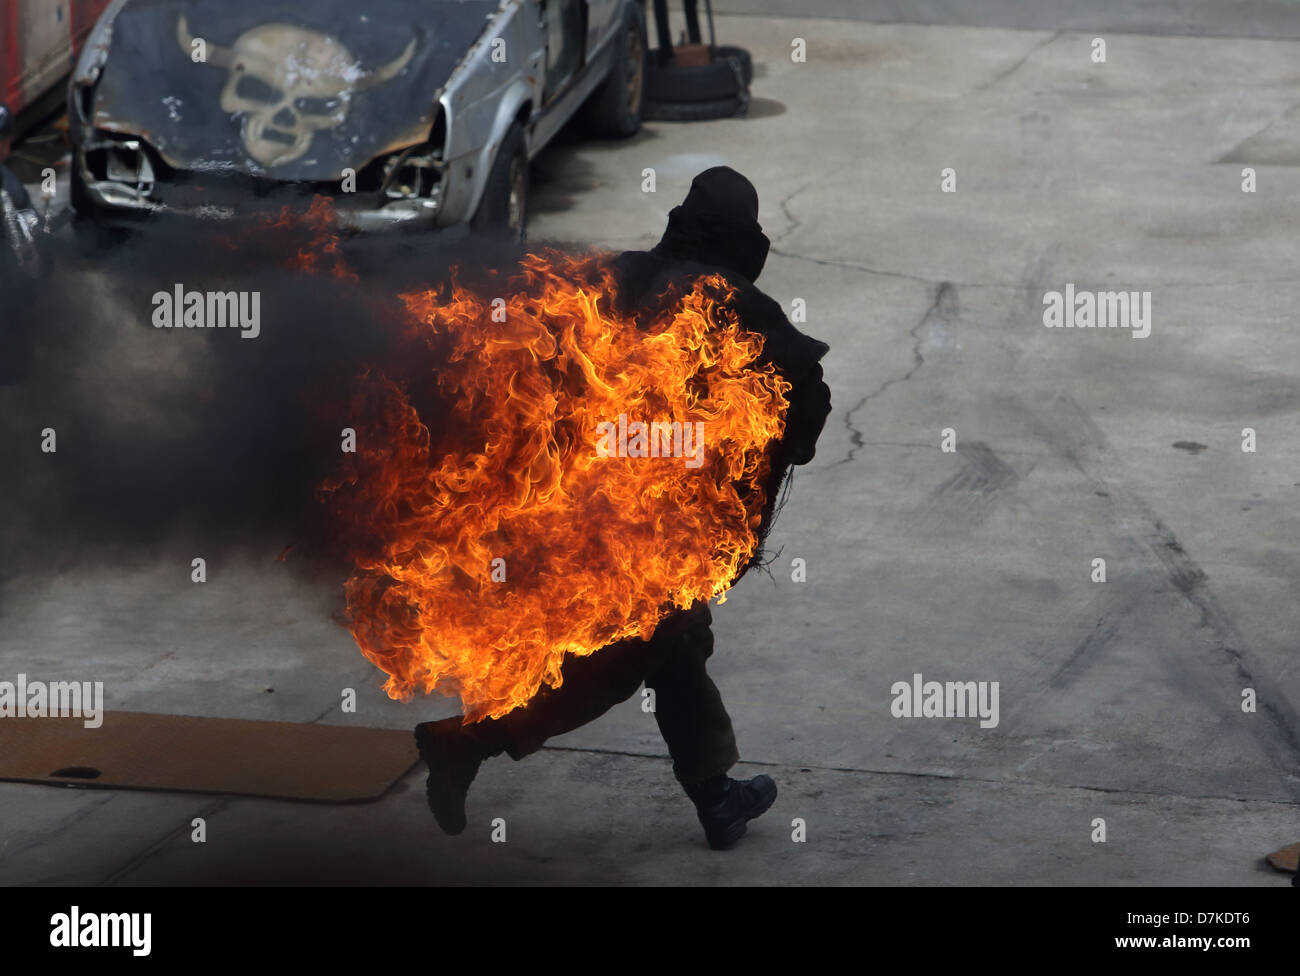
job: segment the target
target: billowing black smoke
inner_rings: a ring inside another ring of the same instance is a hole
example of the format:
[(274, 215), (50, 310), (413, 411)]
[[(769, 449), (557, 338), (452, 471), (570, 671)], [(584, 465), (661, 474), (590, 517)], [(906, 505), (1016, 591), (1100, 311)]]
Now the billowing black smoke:
[[(0, 386), (0, 577), (62, 569), (83, 561), (128, 563), (181, 541), (205, 552), (235, 546), (270, 560), (292, 543), (295, 553), (338, 557), (317, 519), (316, 488), (341, 462), (342, 430), (361, 422), (350, 414), (350, 389), (361, 370), (373, 366), (409, 386), (425, 423), (436, 430), (440, 407), (419, 397), (436, 365), (404, 325), (397, 296), (404, 290), (445, 286), (452, 264), (468, 277), (478, 269), (509, 264), (519, 256), (506, 246), (465, 239), (384, 238), (343, 246), (355, 278), (332, 275), (336, 256), (321, 252), (316, 229), (260, 225), (237, 230), (224, 226), (154, 227), (94, 252), (56, 238), (47, 255), (47, 271), (33, 299), (11, 290), (0, 298), (0, 321), (11, 381)], [(181, 292), (243, 294), (245, 312), (257, 311), (257, 327), (185, 327), (185, 308), (168, 308), (179, 285)], [(300, 250), (317, 256), (316, 274), (289, 266)], [(155, 327), (171, 313), (180, 327)]]

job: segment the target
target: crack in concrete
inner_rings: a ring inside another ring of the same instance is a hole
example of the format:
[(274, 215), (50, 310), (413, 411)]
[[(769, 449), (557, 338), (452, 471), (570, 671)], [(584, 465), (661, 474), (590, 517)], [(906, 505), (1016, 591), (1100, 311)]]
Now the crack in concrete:
[(942, 98), (915, 118), (897, 138), (902, 142), (906, 142), (921, 132), (929, 133), (938, 128), (934, 122), (936, 117), (950, 110), (954, 102), (959, 102), (979, 94), (1013, 74), (1037, 51), (1054, 41), (1065, 32), (1057, 29), (1053, 34), (1032, 46), (1028, 52), (1008, 68), (1002, 70), (991, 78), (960, 94), (946, 98)]
[[(934, 445), (929, 443), (907, 442), (871, 441), (858, 446), (887, 447), (894, 447), (914, 449), (933, 449)], [(1039, 451), (1004, 448), (998, 448), (998, 454), (1034, 457), (1042, 459), (1053, 455)]]
[(221, 812), (233, 802), (234, 797), (222, 797), (200, 808), (187, 822), (182, 823), (126, 860), (116, 869), (102, 879), (101, 884), (113, 884), (124, 878), (132, 871), (144, 863), (175, 837), (193, 830), (191, 823), (195, 817), (201, 817), (206, 822), (213, 815)]
[(1063, 30), (1057, 30), (1053, 34), (1036, 44), (1010, 67), (984, 82), (973, 88), (967, 93), (967, 97), (980, 93), (1009, 77), (1022, 67), (1036, 52), (1049, 45), (1063, 35)]
[[(1084, 438), (1073, 445), (1066, 444), (1035, 412), (1020, 404), (1039, 433), (1058, 454), (1088, 480), (1105, 491), (1108, 502), (1117, 512), (1121, 521), (1139, 522), (1142, 528), (1138, 541), (1148, 549), (1164, 569), (1166, 578), (1184, 600), (1200, 613), (1199, 626), (1210, 631), (1218, 648), (1228, 657), (1243, 688), (1255, 688), (1257, 708), (1276, 734), (1251, 730), (1265, 753), (1279, 771), (1293, 770), (1300, 751), (1300, 723), (1284, 691), (1269, 679), (1259, 678), (1257, 668), (1252, 665), (1245, 641), (1232, 620), (1207, 590), (1208, 575), (1186, 552), (1171, 529), (1159, 518), (1149, 504), (1134, 492), (1092, 475), (1081, 455), (1089, 446), (1095, 456), (1107, 447), (1106, 435), (1071, 397), (1059, 397), (1075, 414), (1074, 422), (1084, 429)], [(1291, 785), (1292, 794), (1300, 801), (1300, 785)]]
[[(964, 774), (827, 765), (797, 761), (754, 760), (743, 759), (744, 765), (778, 769), (796, 769), (823, 772), (940, 780), (962, 783), (979, 783), (997, 786), (1011, 785), (1046, 790), (1058, 790), (1065, 789), (1113, 795), (1124, 795), (1192, 800), (1217, 800), (1241, 803), (1257, 803), (1288, 807), (1300, 806), (1297, 802), (1260, 797), (1247, 797), (1209, 793), (1189, 793), (1071, 784), (1058, 784), (1022, 779), (1005, 779)], [(625, 750), (549, 745), (543, 747), (543, 751), (619, 756), (623, 757), (669, 761), (670, 757), (664, 754), (634, 752)]]
[[(114, 798), (113, 793), (101, 797), (96, 797), (67, 816), (55, 822), (47, 833), (34, 838), (26, 843), (9, 849), (7, 840), (4, 847), (0, 849), (0, 862), (38, 847), (48, 842), (51, 837), (57, 837), (98, 811)], [(45, 786), (46, 784), (30, 784)]]
[[(315, 724), (320, 722), (327, 716), (333, 713), (337, 710), (341, 709), (341, 701), (327, 707), (315, 717), (309, 720), (306, 724)], [(366, 679), (367, 675), (374, 672), (368, 668), (364, 672), (358, 671), (352, 684), (360, 686)]]
[(951, 284), (956, 287), (971, 288), (1000, 288), (1015, 290), (1022, 286), (995, 282), (967, 282), (936, 278), (896, 271), (884, 270), (850, 262), (819, 258), (784, 250), (773, 246), (769, 252), (792, 260), (802, 261), (828, 267), (834, 267), (881, 276), (899, 278), (931, 285)]
[(923, 341), (918, 332), (936, 313), (949, 314), (956, 306), (956, 290), (952, 283), (946, 281), (939, 284), (930, 306), (909, 333), (914, 340), (912, 349), (913, 365), (905, 374), (888, 379), (875, 390), (862, 397), (845, 415), (844, 424), (849, 433), (852, 446), (846, 456), (837, 462), (836, 466), (854, 461), (858, 450), (866, 445), (862, 435), (853, 422), (854, 415), (873, 399), (879, 396), (895, 384), (908, 381), (925, 362), (919, 348)]
[[(931, 285), (947, 283), (960, 288), (1000, 289), (1033, 292), (1023, 281), (1018, 283), (1000, 282), (964, 281), (876, 268), (852, 262), (815, 257), (786, 250), (773, 246), (769, 252), (784, 258), (880, 276), (903, 279)], [(1193, 281), (1152, 282), (1145, 286), (1151, 289), (1164, 288), (1232, 288), (1276, 284), (1295, 284), (1294, 276), (1281, 278), (1247, 279), (1221, 282)], [(1036, 290), (1041, 293), (1044, 289), (1040, 287)]]
[(771, 242), (774, 248), (775, 244), (789, 235), (801, 226), (802, 221), (795, 217), (788, 208), (789, 203), (797, 196), (803, 193), (811, 186), (813, 181), (809, 181), (792, 192), (779, 202), (779, 208), (788, 221), (788, 226)]

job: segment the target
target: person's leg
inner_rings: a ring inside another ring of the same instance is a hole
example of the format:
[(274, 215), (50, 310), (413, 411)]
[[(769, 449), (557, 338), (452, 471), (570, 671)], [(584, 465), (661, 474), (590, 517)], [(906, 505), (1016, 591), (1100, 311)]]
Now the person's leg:
[(739, 758), (734, 732), (720, 693), (707, 672), (707, 662), (714, 648), (709, 616), (702, 616), (673, 641), (673, 650), (646, 680), (646, 686), (654, 690), (656, 719), (673, 761), (674, 773), (695, 805), (709, 845), (717, 850), (732, 846), (746, 831), (747, 822), (764, 813), (776, 799), (777, 787), (770, 777), (763, 775), (739, 782), (726, 775)]
[(665, 61), (671, 58), (673, 48), (670, 31), (667, 0), (653, 0), (654, 17), (656, 24), (656, 31), (659, 42), (659, 55)]
[(687, 27), (687, 33), (688, 41), (693, 44), (698, 44), (702, 41), (698, 15), (697, 0), (683, 0), (684, 15)]
[(702, 618), (708, 620), (708, 606), (702, 603), (666, 618), (649, 640), (625, 640), (583, 657), (567, 656), (562, 667), (563, 683), (557, 688), (543, 688), (528, 704), (501, 717), (463, 725), (460, 716), (416, 726), (415, 736), (419, 752), (430, 768), (425, 795), (440, 826), (448, 833), (458, 833), (465, 828), (464, 800), (481, 762), (504, 751), (516, 761), (539, 750), (549, 738), (569, 732), (591, 721), (635, 694), (647, 675), (655, 671), (676, 648), (679, 636)]
[(583, 657), (567, 656), (562, 666), (563, 683), (557, 688), (544, 688), (524, 707), (509, 713), (501, 719), (482, 722), (478, 731), (487, 741), (504, 742), (506, 752), (516, 761), (540, 749), (546, 740), (583, 726), (634, 695), (648, 675), (660, 668), (667, 659), (675, 656), (683, 634), (696, 632), (703, 620), (705, 629), (710, 618), (707, 604), (699, 603), (664, 620), (649, 640), (633, 640), (620, 642)]
[(692, 787), (725, 774), (739, 759), (733, 728), (719, 691), (707, 673), (706, 662), (714, 650), (710, 616), (707, 607), (676, 639), (662, 663), (644, 682), (654, 693), (654, 714), (673, 761), (674, 774), (685, 787)]

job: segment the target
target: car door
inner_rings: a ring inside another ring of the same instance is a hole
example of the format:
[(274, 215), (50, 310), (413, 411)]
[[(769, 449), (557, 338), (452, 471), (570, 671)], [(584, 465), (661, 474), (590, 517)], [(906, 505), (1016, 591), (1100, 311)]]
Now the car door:
[(540, 0), (545, 28), (547, 54), (546, 59), (546, 75), (543, 88), (543, 104), (549, 104), (576, 75), (584, 63), (587, 31), (587, 0)]
[(586, 56), (588, 61), (605, 38), (615, 20), (621, 21), (620, 13), (625, 0), (587, 0)]

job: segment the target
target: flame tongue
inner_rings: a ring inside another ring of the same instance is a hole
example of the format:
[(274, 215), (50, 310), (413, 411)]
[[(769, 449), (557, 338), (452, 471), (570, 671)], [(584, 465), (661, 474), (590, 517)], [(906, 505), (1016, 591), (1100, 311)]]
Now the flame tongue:
[[(723, 594), (756, 546), (768, 447), (782, 432), (788, 387), (770, 365), (757, 365), (762, 339), (740, 329), (726, 303), (730, 291), (720, 277), (701, 279), (690, 291), (659, 304), (665, 313), (646, 330), (612, 312), (615, 283), (595, 262), (553, 255), (528, 257), (497, 299), (454, 283), (446, 297), (430, 291), (402, 295), (414, 331), (441, 355), (435, 383), (450, 412), (433, 437), (403, 388), (379, 372), (362, 376), (355, 410), (372, 422), (359, 427), (353, 470), (327, 488), (350, 528), (374, 542), (346, 586), (351, 629), (363, 653), (390, 676), (384, 688), (395, 699), (436, 689), (461, 696), (467, 721), (499, 716), (526, 703), (544, 685), (559, 685), (564, 654), (587, 655), (619, 639), (649, 636), (668, 611)], [(645, 444), (629, 437), (627, 456), (603, 456), (637, 423), (678, 422), (683, 436), (659, 453), (689, 452), (688, 432), (703, 433), (696, 456), (635, 456)]]

